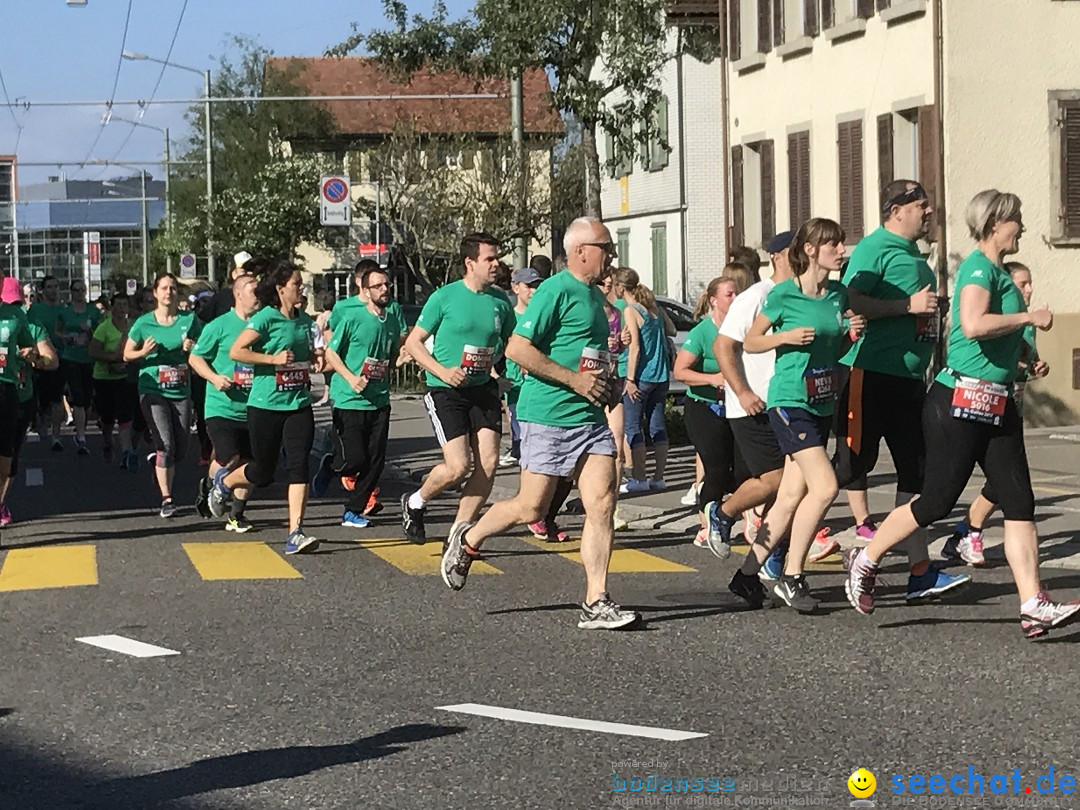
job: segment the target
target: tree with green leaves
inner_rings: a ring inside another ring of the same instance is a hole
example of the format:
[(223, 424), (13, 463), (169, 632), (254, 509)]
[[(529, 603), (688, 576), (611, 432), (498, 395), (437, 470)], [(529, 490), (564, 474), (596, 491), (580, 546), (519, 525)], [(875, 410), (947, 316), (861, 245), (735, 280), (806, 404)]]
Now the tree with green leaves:
[[(600, 164), (596, 138), (601, 132), (611, 136), (615, 154), (634, 156), (642, 144), (657, 136), (654, 115), (661, 98), (660, 69), (675, 55), (667, 43), (666, 0), (587, 0), (477, 0), (471, 19), (450, 20), (444, 2), (436, 0), (431, 16), (409, 15), (404, 0), (382, 0), (390, 28), (364, 33), (357, 31), (329, 53), (342, 56), (364, 46), (401, 75), (409, 75), (426, 66), (488, 76), (509, 77), (529, 68), (543, 68), (553, 80), (553, 98), (556, 109), (572, 115), (581, 125), (581, 147), (587, 172), (586, 189), (587, 213), (600, 217)], [(676, 38), (681, 47), (691, 39)], [(718, 32), (705, 37), (718, 41)]]

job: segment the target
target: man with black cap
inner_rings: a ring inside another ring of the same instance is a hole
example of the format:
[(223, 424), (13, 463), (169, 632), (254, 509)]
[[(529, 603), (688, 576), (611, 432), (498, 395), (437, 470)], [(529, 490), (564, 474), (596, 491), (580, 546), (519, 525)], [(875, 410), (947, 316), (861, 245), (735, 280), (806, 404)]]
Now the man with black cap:
[[(918, 249), (917, 241), (927, 235), (933, 210), (923, 186), (912, 180), (895, 180), (883, 189), (881, 197), (882, 226), (861, 240), (851, 255), (843, 280), (849, 291), (851, 308), (868, 319), (866, 331), (840, 362), (850, 368), (835, 411), (836, 455), (834, 459), (839, 486), (847, 490), (857, 525), (856, 536), (869, 541), (876, 529), (868, 513), (867, 476), (876, 465), (881, 438), (885, 438), (897, 471), (896, 506), (906, 504), (922, 491), (925, 454), (921, 421), (925, 391), (925, 375), (941, 330), (935, 275)], [(930, 566), (925, 532), (917, 532), (906, 541), (910, 572), (907, 596), (909, 603), (936, 596), (965, 584), (971, 577), (951, 575)]]

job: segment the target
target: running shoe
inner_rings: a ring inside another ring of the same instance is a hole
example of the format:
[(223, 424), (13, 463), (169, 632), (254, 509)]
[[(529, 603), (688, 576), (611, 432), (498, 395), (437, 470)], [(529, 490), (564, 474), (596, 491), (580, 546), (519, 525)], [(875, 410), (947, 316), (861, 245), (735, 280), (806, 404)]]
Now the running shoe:
[(731, 557), (730, 535), (734, 520), (721, 511), (719, 505), (716, 501), (712, 501), (707, 504), (705, 511), (708, 527), (707, 540), (710, 551), (721, 560)]
[(931, 565), (924, 574), (918, 576), (910, 575), (908, 581), (906, 600), (910, 603), (935, 598), (970, 583), (972, 578), (967, 574), (949, 574)]
[(768, 598), (767, 591), (759, 578), (754, 576), (744, 574), (741, 569), (737, 569), (729, 585), (730, 592), (745, 600), (752, 609), (760, 609), (767, 606), (771, 606), (771, 602)]
[(655, 479), (650, 477), (647, 481), (650, 491), (665, 491), (667, 487), (666, 482), (663, 478)]
[(235, 517), (231, 516), (226, 521), (225, 530), (238, 533), (245, 533), (249, 531), (253, 528), (253, 524), (243, 516)]
[(518, 459), (511, 453), (508, 451), (502, 454), (501, 454), (498, 460), (498, 468), (507, 468), (515, 466), (518, 464)]
[(614, 630), (628, 626), (638, 621), (639, 616), (635, 611), (624, 610), (611, 599), (608, 593), (603, 593), (596, 601), (590, 604), (582, 602), (578, 623), (578, 629), (603, 629)]
[(617, 532), (630, 530), (629, 522), (625, 518), (621, 516), (617, 506), (613, 514), (613, 530)]
[(304, 551), (313, 551), (317, 549), (320, 543), (319, 539), (305, 535), (302, 530), (302, 527), (299, 527), (287, 536), (285, 544), (285, 554), (290, 555), (300, 553)]
[(202, 477), (197, 484), (197, 491), (195, 501), (195, 508), (198, 515), (205, 519), (209, 519), (212, 515), (208, 501), (210, 491), (213, 486), (212, 480), (206, 477)]
[(176, 508), (171, 497), (163, 500), (160, 507), (159, 513), (161, 518), (172, 518), (176, 512)]
[(348, 476), (342, 475), (339, 480), (344, 490), (351, 492), (355, 490), (356, 482), (356, 476)]
[(76, 446), (77, 455), (82, 456), (90, 455), (90, 451), (86, 443), (85, 438), (80, 437), (76, 437), (74, 441)]
[(378, 499), (380, 488), (376, 487), (369, 496), (368, 500), (363, 512), (364, 516), (372, 517), (380, 513), (383, 509), (383, 505)]
[(1021, 607), (1021, 627), (1026, 638), (1033, 639), (1046, 635), (1051, 629), (1061, 627), (1071, 623), (1080, 617), (1080, 601), (1073, 601), (1062, 603), (1054, 603), (1047, 592), (1041, 591), (1035, 598), (1033, 605), (1028, 603)]
[(619, 490), (621, 494), (628, 494), (648, 492), (651, 490), (648, 480), (630, 479), (622, 484)]
[(773, 589), (774, 594), (787, 605), (801, 614), (811, 614), (817, 611), (819, 603), (810, 593), (806, 580), (805, 575), (782, 575)]
[(554, 521), (547, 525), (547, 532), (546, 539), (550, 542), (556, 542), (560, 543), (567, 542), (571, 539), (569, 533), (560, 528)]
[(546, 540), (548, 537), (548, 533), (546, 520), (542, 520), (528, 524), (527, 528), (529, 529), (535, 539), (542, 540)]
[(824, 526), (816, 535), (811, 545), (807, 560), (812, 563), (817, 563), (840, 550), (840, 544), (833, 538), (829, 537), (830, 529)]
[(12, 516), (5, 502), (4, 504), (0, 504), (0, 527), (5, 527), (9, 525), (13, 522)]
[(850, 604), (860, 613), (868, 615), (874, 612), (874, 590), (879, 567), (869, 560), (864, 549), (852, 550), (856, 552), (845, 556), (845, 563), (848, 570), (848, 574), (845, 584), (845, 592)]
[(697, 505), (699, 489), (698, 485), (696, 483), (691, 485), (687, 492), (679, 501), (682, 505), (691, 507)]
[(409, 506), (409, 493), (404, 493), (400, 500), (401, 509), (402, 527), (407, 539), (414, 543), (420, 544), (427, 543), (426, 532), (424, 523), (425, 509), (414, 509)]
[(764, 581), (773, 582), (778, 581), (782, 575), (787, 548), (786, 542), (777, 546), (770, 554), (759, 571), (759, 578)]
[(440, 570), (443, 581), (452, 590), (459, 591), (465, 586), (470, 568), (474, 558), (466, 549), (464, 538), (465, 534), (474, 524), (465, 522), (455, 523), (452, 528), (445, 547), (441, 562)]
[(693, 542), (694, 545), (698, 547), (707, 549), (709, 548), (708, 541), (708, 528), (700, 528), (698, 531)]
[(942, 549), (943, 558), (953, 560), (960, 560), (974, 567), (981, 567), (985, 565), (985, 560), (982, 533), (969, 530), (966, 524), (961, 522), (953, 533), (946, 541)]
[(742, 533), (743, 541), (748, 545), (752, 545), (755, 541), (763, 520), (762, 516), (758, 516), (753, 510), (748, 510), (743, 513), (743, 522)]
[(323, 498), (326, 494), (333, 476), (333, 472), (331, 468), (333, 460), (332, 454), (326, 454), (322, 456), (317, 469), (311, 481), (311, 493), (316, 497)]
[(51, 452), (62, 452), (64, 448), (62, 442), (58, 439), (54, 439), (51, 446)]
[(856, 537), (867, 542), (873, 539), (876, 533), (877, 529), (876, 523), (869, 517), (857, 525), (855, 531)]
[(342, 526), (357, 528), (367, 528), (370, 524), (367, 518), (350, 510), (345, 510), (341, 522)]
[(214, 517), (223, 517), (232, 495), (225, 485), (224, 480), (228, 473), (227, 469), (223, 468), (215, 474), (213, 484), (208, 494), (208, 505), (211, 512)]

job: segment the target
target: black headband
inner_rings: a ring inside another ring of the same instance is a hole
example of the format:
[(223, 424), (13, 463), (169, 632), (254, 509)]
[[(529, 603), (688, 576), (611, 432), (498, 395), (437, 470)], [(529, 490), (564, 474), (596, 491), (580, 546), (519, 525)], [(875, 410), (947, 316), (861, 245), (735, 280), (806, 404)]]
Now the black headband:
[(890, 198), (882, 207), (882, 213), (887, 216), (890, 214), (893, 206), (903, 206), (921, 200), (929, 199), (924, 189), (921, 185), (915, 185)]

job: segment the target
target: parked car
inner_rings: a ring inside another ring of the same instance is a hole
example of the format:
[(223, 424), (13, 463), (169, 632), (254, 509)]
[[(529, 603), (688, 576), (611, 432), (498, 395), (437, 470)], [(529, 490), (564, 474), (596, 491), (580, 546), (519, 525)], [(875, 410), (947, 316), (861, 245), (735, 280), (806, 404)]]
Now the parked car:
[[(687, 305), (674, 299), (663, 297), (657, 297), (657, 303), (671, 319), (677, 331), (676, 337), (669, 339), (669, 347), (672, 359), (686, 340), (688, 332), (697, 324), (692, 315), (692, 309)], [(669, 394), (681, 396), (685, 394), (686, 388), (685, 384), (672, 378), (670, 382)]]

